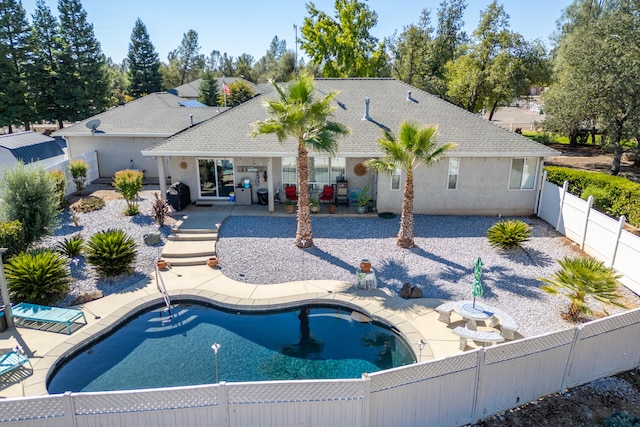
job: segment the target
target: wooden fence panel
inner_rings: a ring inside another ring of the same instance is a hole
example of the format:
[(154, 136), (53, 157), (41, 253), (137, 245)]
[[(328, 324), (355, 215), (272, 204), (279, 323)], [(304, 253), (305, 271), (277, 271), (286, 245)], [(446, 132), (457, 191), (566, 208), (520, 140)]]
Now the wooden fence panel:
[(634, 310), (583, 324), (576, 343), (572, 362), (568, 370), (567, 387), (572, 387), (589, 382), (596, 379), (612, 375), (625, 370), (636, 368), (639, 364), (640, 352), (640, 345), (637, 338), (640, 334), (640, 309)]
[(477, 375), (478, 351), (471, 351), (461, 355), (371, 374), (370, 419), (370, 426), (441, 426), (460, 425), (471, 422)]
[(480, 419), (492, 414), (536, 399), (541, 396), (561, 390), (562, 382), (571, 352), (576, 332), (575, 328), (562, 331), (516, 341), (493, 347), (485, 347), (484, 365), (481, 364), (477, 403), (476, 419)]

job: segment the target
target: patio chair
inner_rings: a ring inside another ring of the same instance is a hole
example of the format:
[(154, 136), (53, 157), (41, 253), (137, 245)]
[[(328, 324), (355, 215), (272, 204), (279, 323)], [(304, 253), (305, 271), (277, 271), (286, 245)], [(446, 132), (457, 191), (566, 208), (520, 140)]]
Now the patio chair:
[(25, 364), (29, 364), (30, 368), (33, 370), (30, 360), (25, 356), (14, 350), (10, 352), (3, 355), (0, 359), (0, 375), (5, 374), (19, 368)]
[(285, 187), (285, 195), (287, 200), (297, 201), (298, 200), (297, 191), (297, 187), (294, 185), (289, 185)]
[(319, 199), (320, 203), (333, 203), (334, 201), (334, 196), (335, 190), (333, 185), (324, 185), (322, 194), (320, 195)]

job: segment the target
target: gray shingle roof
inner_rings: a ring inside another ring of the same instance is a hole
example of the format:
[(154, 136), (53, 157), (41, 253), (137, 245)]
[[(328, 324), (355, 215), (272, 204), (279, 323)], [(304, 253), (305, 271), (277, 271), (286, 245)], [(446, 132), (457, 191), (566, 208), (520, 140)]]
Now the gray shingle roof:
[(96, 135), (139, 135), (171, 136), (189, 127), (191, 114), (195, 125), (217, 115), (217, 109), (213, 107), (201, 108), (193, 108), (181, 106), (180, 103), (188, 100), (165, 92), (161, 92), (148, 95), (89, 118), (67, 128), (61, 129), (53, 134), (57, 136), (89, 135), (92, 131), (85, 126), (89, 120), (100, 119), (100, 124), (97, 129)]
[(40, 160), (44, 160), (50, 158), (64, 155), (63, 151), (60, 147), (56, 140), (45, 135), (30, 131), (14, 134), (4, 135), (0, 136), (0, 147), (4, 148), (10, 151), (15, 158), (22, 161), (26, 164)]
[[(315, 79), (316, 89), (320, 95), (336, 90), (340, 92), (334, 101), (335, 110), (333, 120), (348, 125), (352, 134), (339, 140), (339, 152), (341, 156), (352, 157), (378, 156), (382, 154), (378, 142), (385, 128), (395, 133), (403, 121), (414, 121), (423, 125), (437, 125), (439, 129), (438, 142), (452, 142), (458, 145), (450, 155), (462, 157), (510, 157), (519, 156), (544, 157), (556, 155), (556, 151), (520, 135), (501, 128), (479, 117), (428, 93), (394, 79)], [(252, 122), (268, 118), (262, 100), (275, 95), (267, 94), (255, 98), (178, 135), (173, 137), (145, 152), (148, 155), (157, 155), (286, 156), (296, 153), (296, 142), (290, 139), (281, 145), (273, 135), (261, 135), (255, 138), (250, 136)], [(370, 98), (369, 113), (370, 120), (363, 120), (365, 109), (364, 97)], [(407, 92), (411, 90), (411, 100), (407, 99)]]

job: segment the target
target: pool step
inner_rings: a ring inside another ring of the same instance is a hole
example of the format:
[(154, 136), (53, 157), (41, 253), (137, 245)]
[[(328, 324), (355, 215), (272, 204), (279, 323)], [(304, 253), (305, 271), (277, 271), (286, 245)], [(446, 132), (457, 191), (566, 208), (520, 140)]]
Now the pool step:
[(169, 261), (168, 258), (208, 257), (216, 254), (216, 240), (210, 240), (187, 241), (173, 240), (168, 240), (163, 249), (161, 257)]

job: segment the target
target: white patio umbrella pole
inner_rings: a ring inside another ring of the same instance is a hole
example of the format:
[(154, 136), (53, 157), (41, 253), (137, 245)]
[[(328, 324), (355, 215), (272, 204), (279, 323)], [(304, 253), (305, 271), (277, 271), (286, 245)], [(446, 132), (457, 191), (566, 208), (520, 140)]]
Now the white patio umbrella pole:
[(6, 323), (8, 328), (13, 328), (15, 327), (12, 315), (8, 289), (5, 278), (4, 271), (2, 256), (9, 249), (5, 248), (0, 248), (0, 289), (3, 302), (5, 306), (4, 310), (4, 314), (6, 319)]

